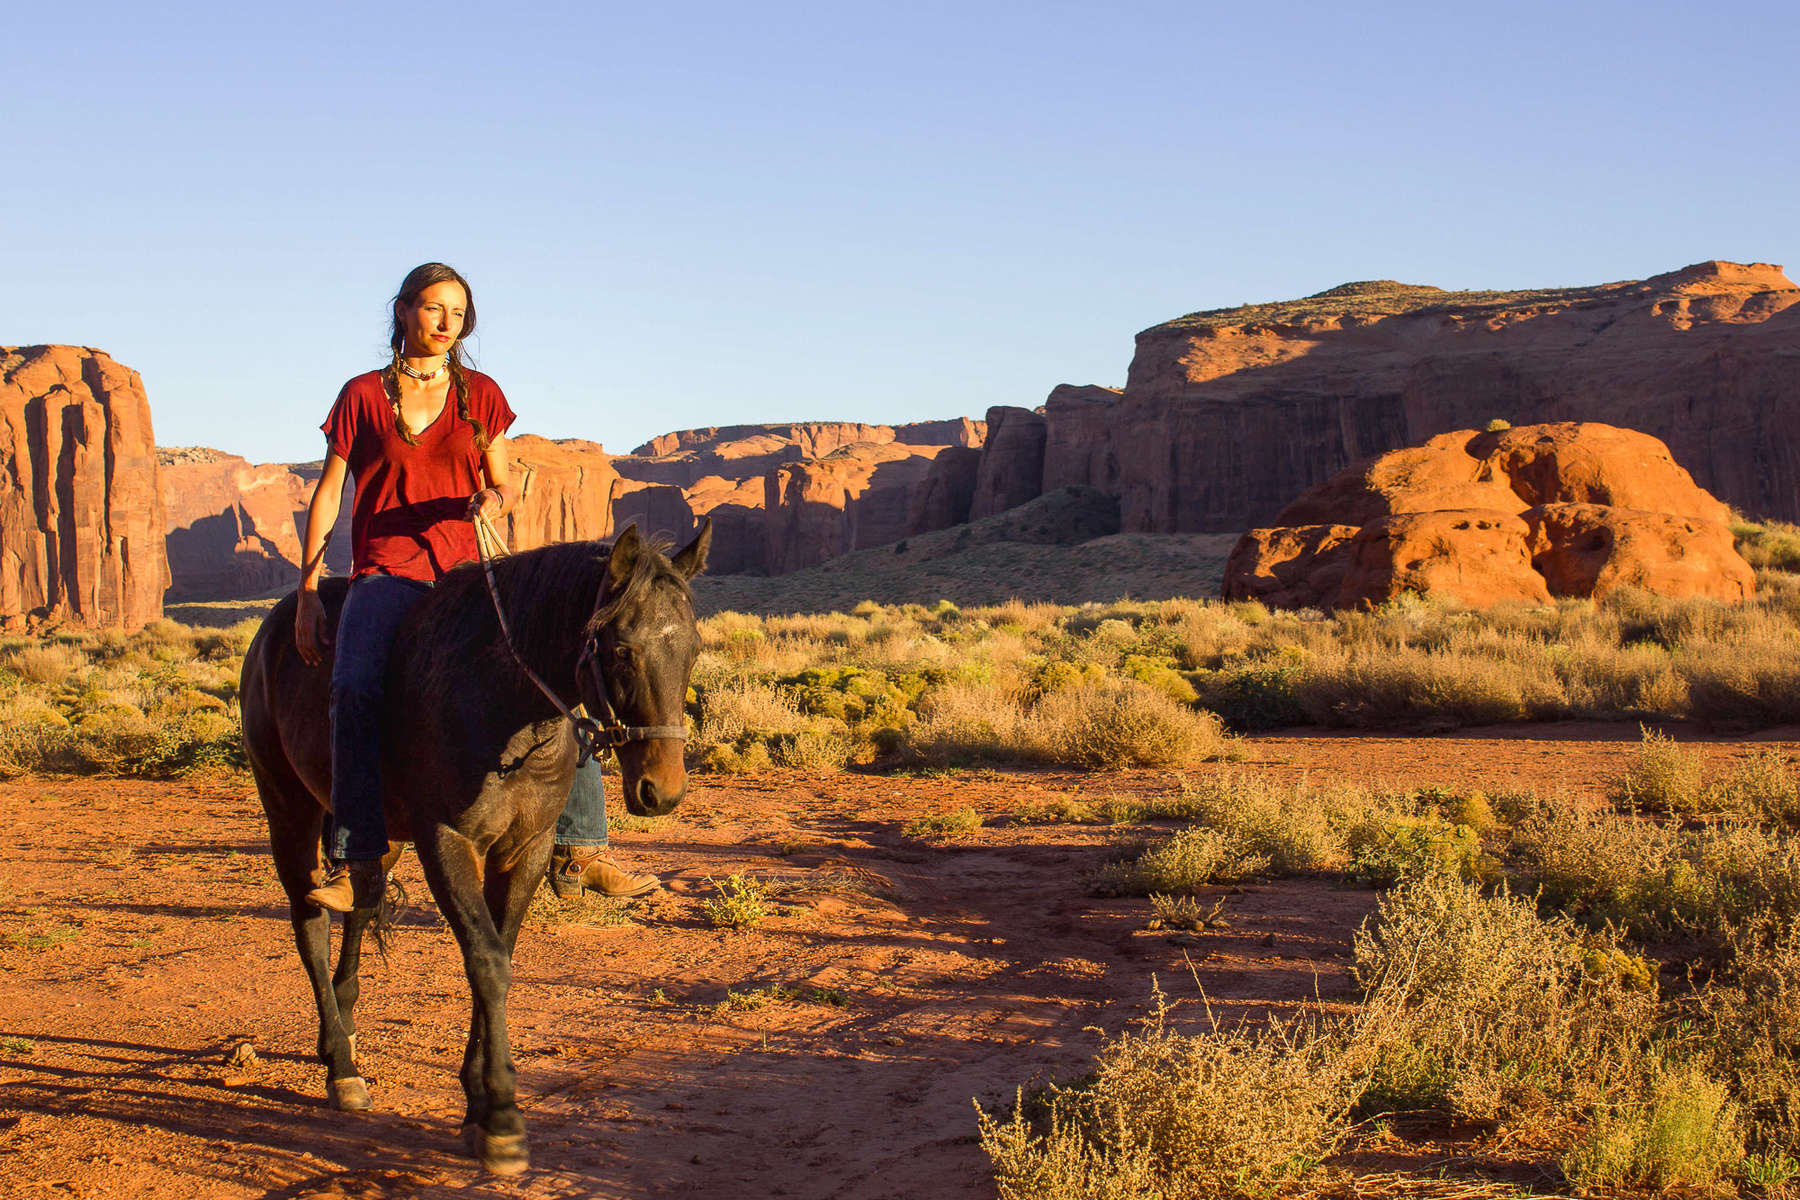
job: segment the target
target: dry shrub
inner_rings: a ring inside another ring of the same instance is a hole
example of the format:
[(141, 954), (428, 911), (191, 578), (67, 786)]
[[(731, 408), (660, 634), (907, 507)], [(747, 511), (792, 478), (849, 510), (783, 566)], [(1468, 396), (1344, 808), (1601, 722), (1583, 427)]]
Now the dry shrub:
[(49, 643), (42, 645), (24, 647), (8, 655), (5, 664), (12, 670), (34, 683), (50, 687), (60, 687), (70, 676), (86, 665), (86, 657), (76, 648), (67, 644)]
[(1708, 640), (1692, 647), (1682, 657), (1682, 666), (1688, 680), (1690, 715), (1709, 722), (1766, 726), (1800, 722), (1800, 633), (1787, 621), (1778, 627), (1764, 619), (1734, 637)]
[(1761, 522), (1734, 520), (1731, 526), (1738, 552), (1754, 570), (1761, 571), (1800, 572), (1800, 526), (1776, 520)]
[(196, 630), (166, 619), (158, 619), (147, 624), (130, 638), (131, 644), (159, 662), (179, 662), (195, 658), (199, 653), (199, 644)]
[(1800, 923), (1759, 915), (1731, 932), (1732, 959), (1727, 971), (1685, 1002), (1681, 1012), (1692, 1024), (1694, 1049), (1707, 1056), (1713, 1073), (1733, 1081), (1737, 1097), (1744, 1106), (1751, 1139), (1769, 1158), (1800, 1155)]
[(1505, 662), (1490, 659), (1438, 656), (1414, 647), (1392, 647), (1373, 653), (1351, 652), (1335, 658), (1318, 660), (1309, 668), (1298, 703), (1320, 724), (1370, 728), (1415, 725), (1425, 722), (1444, 727), (1500, 723), (1521, 720), (1533, 715), (1533, 703), (1549, 715), (1561, 709), (1561, 696), (1541, 693), (1552, 682), (1522, 674)]
[(1615, 924), (1641, 938), (1697, 936), (1722, 945), (1733, 926), (1755, 913), (1800, 914), (1800, 844), (1790, 835), (1740, 823), (1690, 830), (1602, 811), (1589, 812), (1565, 805), (1546, 805), (1524, 819), (1512, 834), (1513, 869), (1517, 878), (1537, 888), (1541, 902), (1594, 924)]
[(1796, 773), (1785, 756), (1777, 752), (1764, 750), (1755, 753), (1734, 767), (1721, 786), (1733, 810), (1749, 813), (1763, 821), (1792, 828), (1800, 827), (1800, 774)]
[(1328, 796), (1302, 784), (1284, 786), (1260, 776), (1241, 774), (1234, 771), (1182, 782), (1182, 815), (1222, 834), (1237, 856), (1256, 856), (1265, 860), (1270, 871), (1280, 874), (1326, 870), (1344, 866), (1349, 859), (1345, 840), (1332, 821), (1337, 795)]
[(903, 743), (912, 753), (930, 762), (949, 763), (976, 761), (1022, 761), (1035, 757), (1028, 733), (1024, 697), (1013, 690), (977, 683), (957, 682), (928, 691), (919, 706), (920, 718), (907, 732)]
[(1740, 1110), (1726, 1085), (1693, 1064), (1671, 1067), (1658, 1063), (1631, 1099), (1602, 1109), (1584, 1139), (1566, 1155), (1561, 1166), (1570, 1181), (1583, 1188), (1718, 1188), (1740, 1168), (1746, 1155)]
[(779, 735), (770, 741), (770, 753), (779, 765), (800, 770), (818, 773), (827, 773), (841, 770), (851, 758), (855, 748), (851, 740), (842, 733), (828, 729), (807, 729), (788, 734)]
[(1636, 759), (1619, 786), (1616, 797), (1628, 808), (1671, 814), (1706, 814), (1729, 810), (1730, 806), (1728, 795), (1709, 781), (1704, 754), (1697, 749), (1683, 748), (1665, 733), (1643, 726)]
[(1073, 688), (1043, 696), (1030, 716), (1037, 757), (1046, 762), (1098, 769), (1186, 764), (1221, 756), (1232, 748), (1220, 721), (1211, 713), (1194, 710), (1146, 685), (1127, 679)]
[(1530, 901), (1505, 893), (1485, 897), (1478, 887), (1437, 873), (1404, 881), (1384, 898), (1355, 938), (1356, 973), (1370, 996), (1358, 1030), (1357, 1047), (1371, 1078), (1362, 1103), (1372, 1109), (1444, 1109), (1460, 1117), (1490, 1121), (1550, 1108), (1571, 1111), (1596, 1102), (1636, 1068), (1654, 1009), (1654, 993), (1637, 989), (1644, 973), (1609, 969), (1620, 949), (1612, 938), (1581, 935), (1566, 918), (1539, 919)]
[(710, 769), (724, 773), (741, 773), (766, 769), (778, 763), (803, 769), (835, 769), (844, 765), (852, 747), (831, 722), (816, 722), (802, 713), (792, 691), (775, 685), (740, 681), (718, 684), (699, 693), (700, 714), (691, 748)]
[(902, 735), (912, 754), (928, 761), (951, 763), (976, 761), (1041, 762), (1095, 769), (1186, 764), (1230, 753), (1234, 746), (1215, 716), (1185, 706), (1136, 681), (1109, 679), (1044, 693), (1032, 704), (1022, 686), (951, 683), (927, 693), (921, 703), (921, 718)]
[(73, 737), (68, 720), (53, 705), (42, 699), (31, 695), (14, 695), (0, 701), (0, 778), (11, 778), (53, 770), (66, 758), (68, 747)]
[(1004, 1124), (978, 1109), (980, 1137), (992, 1163), (1001, 1196), (1013, 1200), (1069, 1200), (1074, 1197), (1257, 1197), (1310, 1170), (1342, 1141), (1353, 1090), (1338, 1040), (1312, 1025), (1271, 1023), (1263, 1028), (1218, 1029), (1189, 1037), (1169, 1031), (1160, 997), (1156, 1013), (1139, 1032), (1125, 1032), (1108, 1041), (1096, 1059), (1091, 1079), (1075, 1087), (1051, 1088), (1034, 1123), (1023, 1100)]
[(1232, 883), (1265, 871), (1269, 866), (1268, 857), (1247, 852), (1220, 831), (1206, 828), (1185, 829), (1131, 859), (1103, 865), (1094, 878), (1094, 890), (1101, 895), (1140, 895), (1189, 892), (1207, 883)]

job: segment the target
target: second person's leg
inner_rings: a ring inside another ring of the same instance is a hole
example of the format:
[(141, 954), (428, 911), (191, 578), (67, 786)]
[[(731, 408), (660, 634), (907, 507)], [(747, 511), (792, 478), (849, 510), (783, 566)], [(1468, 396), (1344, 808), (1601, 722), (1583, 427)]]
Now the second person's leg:
[(555, 846), (550, 871), (551, 886), (558, 896), (578, 895), (584, 889), (615, 897), (642, 895), (661, 886), (654, 875), (626, 871), (614, 862), (607, 850), (609, 839), (601, 765), (597, 758), (577, 769), (570, 794), (555, 829)]

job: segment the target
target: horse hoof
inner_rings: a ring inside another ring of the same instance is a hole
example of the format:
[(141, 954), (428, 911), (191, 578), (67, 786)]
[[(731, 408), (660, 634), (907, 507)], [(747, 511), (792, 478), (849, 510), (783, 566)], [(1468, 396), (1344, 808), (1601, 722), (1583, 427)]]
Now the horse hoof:
[(358, 1076), (328, 1080), (331, 1107), (339, 1111), (352, 1112), (364, 1112), (372, 1109), (372, 1100), (364, 1080)]
[(508, 1176), (521, 1174), (528, 1169), (529, 1161), (526, 1136), (522, 1134), (512, 1135), (493, 1135), (480, 1130), (479, 1143), (479, 1158), (484, 1168), (497, 1175)]

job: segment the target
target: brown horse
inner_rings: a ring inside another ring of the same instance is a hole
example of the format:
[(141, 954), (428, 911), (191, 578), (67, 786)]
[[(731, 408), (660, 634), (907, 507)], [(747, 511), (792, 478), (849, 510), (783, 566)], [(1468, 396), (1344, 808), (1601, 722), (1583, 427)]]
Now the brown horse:
[[(433, 894), (461, 949), (472, 995), (472, 1019), (461, 1076), (467, 1100), (464, 1143), (491, 1171), (522, 1172), (529, 1162), (507, 1035), (506, 1002), (516, 933), (551, 856), (553, 827), (570, 790), (580, 739), (521, 663), (565, 703), (581, 702), (591, 714), (617, 713), (608, 737), (619, 758), (624, 803), (634, 815), (666, 814), (682, 799), (687, 785), (679, 733), (687, 684), (699, 642), (688, 581), (704, 567), (711, 522), (671, 560), (628, 527), (613, 543), (564, 543), (519, 553), (493, 564), (493, 582), (512, 635), (509, 647), (480, 566), (455, 568), (419, 602), (398, 637), (389, 669), (383, 744), (384, 809), (391, 843), (413, 842)], [(358, 1112), (371, 1104), (355, 1063), (355, 1018), (361, 938), (376, 910), (358, 910), (345, 918), (337, 971), (329, 974), (329, 914), (304, 898), (321, 880), (320, 837), (330, 795), (329, 658), (312, 668), (299, 657), (294, 640), (295, 596), (274, 608), (247, 652), (240, 686), (245, 745), (267, 818), (274, 861), (289, 902), (297, 948), (313, 989), (319, 1020), (318, 1048), (333, 1106)], [(334, 628), (348, 585), (332, 579), (320, 591)]]

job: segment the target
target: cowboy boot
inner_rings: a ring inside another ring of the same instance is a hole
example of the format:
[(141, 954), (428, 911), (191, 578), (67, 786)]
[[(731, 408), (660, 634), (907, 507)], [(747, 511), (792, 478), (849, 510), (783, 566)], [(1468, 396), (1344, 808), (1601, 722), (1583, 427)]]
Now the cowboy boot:
[(616, 898), (641, 896), (661, 886), (656, 875), (626, 871), (615, 863), (605, 847), (556, 845), (554, 849), (550, 869), (550, 884), (559, 898), (578, 896), (585, 890)]
[(375, 908), (379, 903), (385, 890), (386, 873), (380, 859), (342, 861), (335, 865), (320, 886), (307, 893), (306, 899), (315, 905), (340, 913), (347, 913), (355, 909)]

